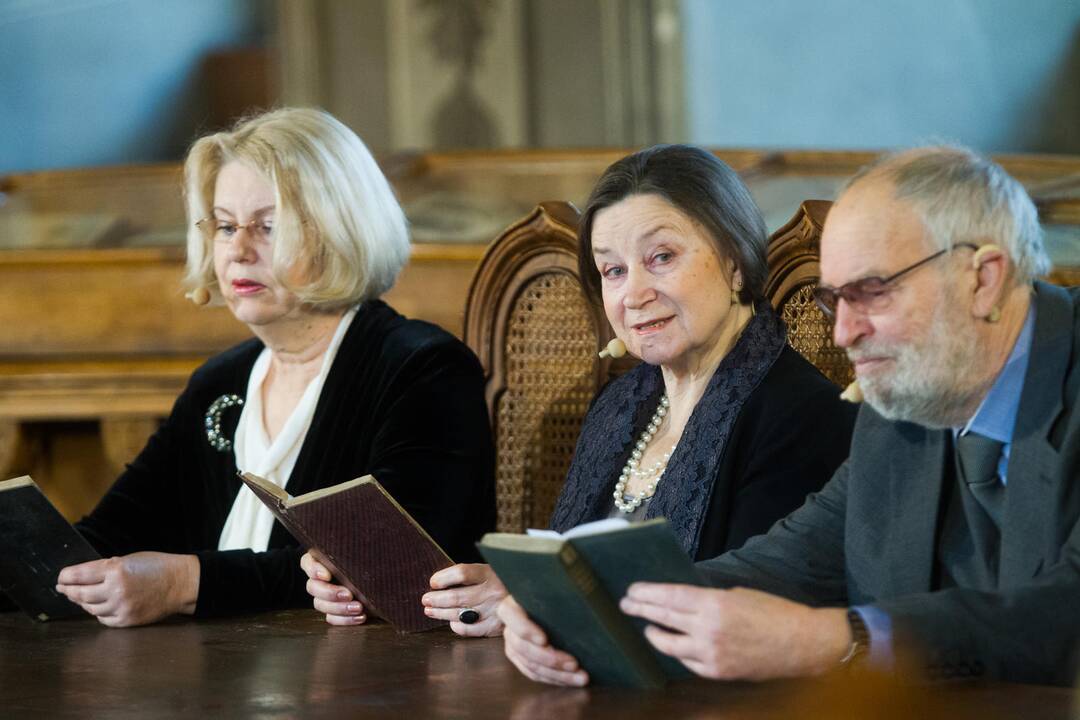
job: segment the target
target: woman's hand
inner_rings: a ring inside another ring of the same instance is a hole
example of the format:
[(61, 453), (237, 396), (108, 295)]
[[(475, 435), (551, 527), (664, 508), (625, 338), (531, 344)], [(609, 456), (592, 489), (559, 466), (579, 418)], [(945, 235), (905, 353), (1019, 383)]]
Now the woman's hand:
[(499, 605), (498, 614), (504, 625), (504, 647), (507, 658), (525, 675), (531, 679), (555, 685), (584, 686), (589, 680), (587, 672), (580, 668), (576, 659), (567, 653), (552, 647), (541, 628), (533, 622), (510, 595)]
[(198, 556), (147, 552), (138, 552), (129, 555), (98, 560), (67, 567), (59, 573), (56, 589), (108, 627), (126, 627), (149, 624), (174, 614), (193, 614), (198, 596), (200, 573)]
[(367, 618), (362, 604), (354, 599), (351, 592), (343, 586), (331, 583), (332, 576), (328, 569), (312, 557), (310, 553), (305, 553), (301, 559), (300, 565), (309, 578), (306, 585), (307, 592), (314, 598), (313, 605), (316, 610), (325, 614), (327, 623), (334, 625), (358, 625), (364, 623)]
[[(508, 593), (488, 564), (458, 564), (436, 572), (429, 581), (433, 591), (425, 594), (421, 599), (425, 614), (429, 617), (450, 621), (452, 630), (459, 635), (477, 637), (493, 637), (502, 634), (503, 625), (496, 613), (497, 606)], [(459, 613), (464, 609), (472, 609), (480, 615), (476, 623), (468, 624), (459, 621)]]

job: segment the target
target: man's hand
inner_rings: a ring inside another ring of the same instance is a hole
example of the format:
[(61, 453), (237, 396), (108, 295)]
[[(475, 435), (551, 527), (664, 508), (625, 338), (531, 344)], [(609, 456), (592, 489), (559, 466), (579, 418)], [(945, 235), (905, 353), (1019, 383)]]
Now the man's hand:
[(325, 614), (326, 623), (342, 626), (363, 624), (367, 618), (362, 604), (354, 599), (351, 591), (341, 585), (333, 584), (330, 571), (312, 557), (310, 553), (304, 553), (299, 564), (309, 578), (305, 589), (313, 598), (313, 607), (318, 611)]
[[(429, 581), (433, 591), (425, 594), (421, 599), (426, 616), (450, 621), (452, 630), (460, 636), (494, 637), (502, 634), (503, 624), (496, 614), (496, 609), (508, 592), (488, 564), (458, 564), (436, 572)], [(471, 608), (479, 614), (480, 618), (476, 623), (466, 624), (458, 621), (458, 613), (465, 608)]]
[(557, 685), (582, 686), (588, 683), (588, 674), (580, 668), (576, 659), (567, 653), (553, 648), (549, 643), (544, 633), (528, 616), (512, 596), (507, 596), (498, 607), (498, 614), (504, 625), (504, 647), (506, 656), (525, 675), (533, 680)]
[(147, 552), (139, 552), (124, 556), (98, 560), (67, 567), (60, 572), (56, 589), (96, 618), (103, 624), (112, 627), (126, 627), (149, 624), (174, 614), (193, 614), (198, 596), (200, 568), (198, 556)]
[(816, 609), (762, 592), (740, 588), (724, 590), (672, 584), (634, 583), (620, 603), (621, 609), (628, 614), (641, 617), (656, 624), (646, 628), (646, 638), (659, 650), (680, 660), (696, 674), (709, 678), (761, 680), (772, 678), (818, 675), (837, 667), (853, 641), (844, 608)]

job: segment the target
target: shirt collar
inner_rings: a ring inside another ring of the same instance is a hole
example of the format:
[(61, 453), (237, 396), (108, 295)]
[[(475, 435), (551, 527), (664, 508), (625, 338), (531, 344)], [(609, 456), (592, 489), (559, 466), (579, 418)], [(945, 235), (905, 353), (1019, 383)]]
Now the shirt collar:
[(1030, 354), (1036, 313), (1035, 303), (1031, 302), (1023, 327), (1003, 368), (973, 417), (957, 434), (962, 435), (973, 432), (1005, 444), (1010, 444), (1014, 428)]

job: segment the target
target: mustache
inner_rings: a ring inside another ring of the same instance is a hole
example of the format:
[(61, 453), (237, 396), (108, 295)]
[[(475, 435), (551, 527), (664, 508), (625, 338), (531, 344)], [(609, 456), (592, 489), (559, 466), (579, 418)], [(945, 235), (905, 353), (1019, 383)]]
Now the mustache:
[(861, 341), (856, 345), (845, 349), (845, 352), (850, 362), (855, 363), (866, 359), (882, 357), (889, 354), (886, 347), (880, 344), (876, 345)]

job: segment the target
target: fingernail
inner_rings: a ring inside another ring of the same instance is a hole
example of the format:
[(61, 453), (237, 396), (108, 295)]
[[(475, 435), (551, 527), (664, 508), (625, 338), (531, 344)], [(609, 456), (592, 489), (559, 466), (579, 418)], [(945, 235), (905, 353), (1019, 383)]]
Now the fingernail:
[(362, 624), (367, 620), (366, 615), (361, 615), (354, 618), (354, 623), (357, 624)]
[(348, 612), (353, 613), (358, 613), (362, 612), (362, 605), (358, 602), (352, 602), (347, 605)]
[(339, 590), (337, 594), (337, 598), (341, 600), (348, 600), (351, 598), (351, 594), (348, 590), (342, 589), (344, 590)]
[(434, 612), (433, 608), (428, 607), (424, 607), (424, 614), (427, 616), (432, 616)]
[(324, 570), (320, 570), (316, 572), (318, 579), (325, 581), (329, 581), (331, 578), (330, 574)]
[(587, 679), (584, 674), (580, 674), (574, 677), (574, 681), (577, 686), (583, 686), (587, 683)]

